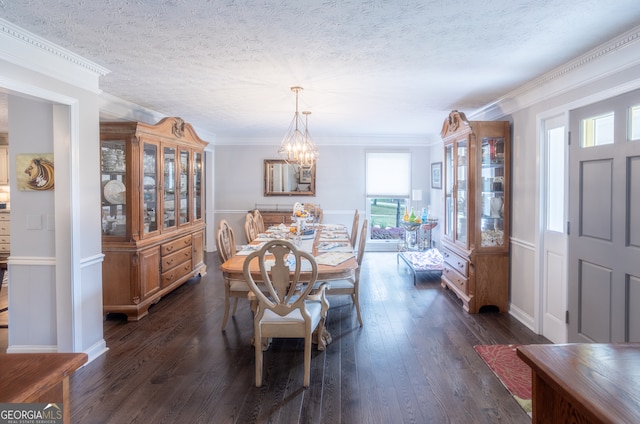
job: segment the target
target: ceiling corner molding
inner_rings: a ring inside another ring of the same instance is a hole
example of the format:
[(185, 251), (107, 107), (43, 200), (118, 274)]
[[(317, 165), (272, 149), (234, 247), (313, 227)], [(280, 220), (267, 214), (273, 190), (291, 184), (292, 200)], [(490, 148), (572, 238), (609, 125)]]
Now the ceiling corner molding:
[(5, 20), (0, 17), (0, 58), (15, 64), (73, 85), (95, 92), (99, 92), (98, 83), (99, 78), (109, 73), (108, 69), (84, 58), (45, 39), (29, 32)]
[(640, 25), (574, 59), (517, 88), (493, 102), (467, 115), (472, 119), (496, 119), (586, 85), (634, 66), (640, 64)]
[[(129, 121), (142, 122), (150, 125), (154, 125), (167, 116), (166, 115), (131, 102), (105, 92), (101, 92), (98, 98), (99, 102), (99, 112), (101, 121)], [(215, 144), (216, 136), (214, 133), (194, 126), (194, 129), (200, 138), (208, 142), (210, 147)]]

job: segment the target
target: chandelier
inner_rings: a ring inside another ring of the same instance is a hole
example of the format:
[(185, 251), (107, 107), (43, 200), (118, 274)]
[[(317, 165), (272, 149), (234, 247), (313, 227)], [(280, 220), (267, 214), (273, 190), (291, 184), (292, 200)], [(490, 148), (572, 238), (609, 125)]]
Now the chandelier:
[(290, 88), (296, 94), (296, 107), (294, 117), (280, 146), (278, 152), (281, 157), (289, 164), (307, 167), (313, 166), (319, 155), (317, 148), (309, 134), (308, 127), (308, 116), (311, 112), (302, 112), (307, 121), (303, 123), (298, 108), (298, 93), (304, 89), (298, 85)]

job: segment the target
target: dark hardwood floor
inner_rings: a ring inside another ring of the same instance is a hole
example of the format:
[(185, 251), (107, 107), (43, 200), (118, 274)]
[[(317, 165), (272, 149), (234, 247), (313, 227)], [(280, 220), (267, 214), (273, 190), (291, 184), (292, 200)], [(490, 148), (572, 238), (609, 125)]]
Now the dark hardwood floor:
[(275, 340), (265, 355), (264, 387), (256, 388), (254, 384), (254, 352), (251, 345), (252, 321), (247, 301), (239, 303), (237, 316), (229, 322), (225, 333), (219, 329), (223, 313), (223, 288), (217, 255), (207, 254), (208, 274), (189, 282), (151, 308), (149, 316), (138, 322), (127, 323), (122, 317), (108, 317), (104, 325), (105, 337), (109, 351), (72, 375), (70, 386), (73, 423), (346, 423), (530, 423), (530, 419), (474, 351), (475, 344), (548, 343), (546, 339), (534, 334), (508, 315), (490, 312), (474, 315), (463, 313), (458, 300), (435, 281), (419, 280), (415, 287), (407, 266), (396, 263), (396, 254), (367, 252), (361, 276), (361, 305), (365, 327), (358, 327), (355, 310), (348, 296), (332, 297), (327, 323), (334, 342), (323, 352), (313, 349), (311, 385), (306, 391), (302, 385), (303, 370), (302, 343), (296, 340)]

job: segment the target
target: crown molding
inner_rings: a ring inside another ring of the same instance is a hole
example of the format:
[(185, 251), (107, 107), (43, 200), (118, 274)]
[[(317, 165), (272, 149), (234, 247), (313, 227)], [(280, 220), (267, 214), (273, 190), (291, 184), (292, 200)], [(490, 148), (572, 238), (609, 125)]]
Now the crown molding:
[(101, 66), (55, 44), (43, 38), (29, 32), (20, 27), (0, 18), (0, 58), (9, 62), (75, 86), (99, 93), (99, 78), (111, 72), (106, 68)]
[[(128, 101), (105, 92), (101, 92), (98, 98), (99, 102), (100, 120), (105, 122), (112, 121), (123, 121), (142, 122), (150, 125), (154, 125), (167, 116), (158, 112)], [(209, 131), (193, 126), (194, 129), (200, 138), (210, 143), (205, 150), (212, 148), (216, 140), (216, 135)]]
[(495, 120), (533, 105), (582, 87), (640, 64), (640, 25), (611, 40), (519, 87), (489, 104), (468, 114), (471, 119)]

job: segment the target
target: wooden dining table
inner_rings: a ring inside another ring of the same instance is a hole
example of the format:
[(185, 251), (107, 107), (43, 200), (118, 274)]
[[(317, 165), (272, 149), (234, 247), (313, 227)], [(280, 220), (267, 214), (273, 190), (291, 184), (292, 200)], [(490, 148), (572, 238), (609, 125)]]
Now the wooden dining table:
[[(318, 262), (318, 272), (316, 281), (327, 282), (330, 286), (330, 281), (348, 278), (353, 275), (358, 266), (352, 246), (348, 252), (341, 251), (345, 258), (350, 255), (348, 259), (334, 265), (323, 264), (322, 259), (333, 253), (332, 250), (322, 251), (322, 243), (332, 242), (330, 238), (326, 238), (330, 228), (338, 228), (333, 225), (320, 225), (315, 228), (312, 243), (305, 243), (303, 239), (300, 248), (305, 251), (304, 246), (310, 246), (309, 252)], [(222, 264), (220, 268), (225, 278), (233, 280), (244, 280), (243, 267), (247, 254), (236, 254)], [(325, 328), (322, 335), (314, 335), (315, 341), (318, 345), (319, 350), (323, 350), (332, 340), (331, 334)], [(262, 277), (259, 268), (258, 261), (253, 261), (250, 265), (251, 274), (255, 281), (260, 281)], [(303, 268), (300, 275), (300, 281), (308, 280), (312, 274)], [(262, 245), (263, 241), (259, 237), (249, 245), (256, 247)], [(253, 305), (252, 308), (255, 312), (255, 298), (250, 291), (247, 296)], [(344, 228), (344, 236), (334, 241), (338, 242), (349, 239), (348, 234)], [(262, 340), (264, 350), (268, 349), (269, 340)], [(289, 239), (295, 242), (295, 236), (290, 232)]]
[[(327, 281), (347, 278), (352, 275), (358, 265), (354, 254), (349, 259), (336, 265), (329, 265), (318, 263), (318, 272), (317, 281)], [(235, 280), (244, 280), (243, 267), (246, 255), (237, 254), (222, 264), (220, 268), (225, 277)], [(314, 257), (319, 258), (325, 253), (331, 253), (331, 250), (325, 252), (319, 251), (318, 247), (323, 240), (322, 232), (329, 228), (334, 228), (327, 225), (321, 225), (317, 227), (310, 252)], [(251, 274), (257, 282), (261, 277), (257, 261), (254, 261), (251, 265)], [(304, 280), (310, 273), (302, 271), (300, 280)], [(261, 245), (262, 241), (253, 241), (251, 245)], [(350, 252), (353, 253), (353, 248)]]

